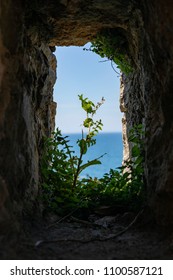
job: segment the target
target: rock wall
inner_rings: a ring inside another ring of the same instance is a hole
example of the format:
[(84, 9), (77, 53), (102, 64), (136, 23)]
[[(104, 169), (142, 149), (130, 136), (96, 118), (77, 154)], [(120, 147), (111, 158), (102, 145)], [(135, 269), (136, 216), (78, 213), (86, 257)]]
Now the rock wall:
[(1, 91), (0, 96), (0, 164), (1, 222), (6, 221), (8, 217), (20, 217), (24, 214), (32, 212), (38, 192), (39, 180), (39, 164), (42, 151), (42, 140), (44, 135), (50, 135), (54, 125), (54, 119), (56, 108), (52, 95), (53, 87), (56, 77), (56, 60), (52, 52), (55, 45), (67, 46), (72, 45), (83, 45), (90, 40), (101, 30), (107, 28), (117, 30), (125, 39), (127, 55), (133, 64), (134, 72), (127, 77), (123, 74), (122, 81), (124, 89), (122, 98), (125, 115), (124, 124), (125, 130), (135, 123), (143, 123), (146, 129), (146, 136), (145, 151), (146, 155), (145, 166), (145, 174), (147, 185), (149, 203), (155, 213), (157, 220), (160, 224), (168, 224), (173, 222), (173, 189), (172, 185), (173, 177), (173, 148), (172, 144), (173, 124), (173, 97), (172, 93), (173, 73), (173, 38), (172, 34), (173, 18), (173, 4), (168, 0), (151, 1), (119, 0), (98, 1), (84, 0), (49, 0), (26, 1), (19, 0), (15, 1), (9, 0), (2, 0), (0, 46), (1, 53), (0, 70)]
[[(125, 109), (124, 123), (130, 128), (134, 123), (143, 123), (146, 131), (145, 150), (145, 177), (147, 186), (148, 198), (148, 202), (155, 215), (157, 222), (164, 225), (173, 223), (173, 158), (172, 135), (173, 118), (172, 97), (172, 93), (173, 84), (172, 80), (173, 70), (173, 38), (171, 28), (173, 21), (173, 3), (169, 1), (146, 1), (145, 5), (139, 7), (136, 11), (136, 19), (135, 26), (133, 20), (130, 24), (130, 32), (133, 36), (134, 47), (132, 55), (136, 63), (136, 69), (134, 73), (128, 77), (123, 77), (122, 81), (124, 89), (122, 95), (122, 103)], [(128, 145), (125, 154), (128, 155)]]
[(25, 214), (32, 213), (38, 192), (39, 180), (39, 160), (41, 152), (42, 142), (44, 135), (50, 135), (54, 125), (54, 118), (56, 105), (53, 101), (52, 92), (56, 77), (56, 59), (48, 45), (44, 42), (33, 42), (25, 24), (25, 13), (23, 1), (16, 1), (15, 6), (13, 1), (2, 1), (1, 19), (2, 17), (0, 41), (1, 58), (0, 65), (1, 72), (0, 73), (1, 88), (0, 97), (0, 189), (1, 199), (0, 208), (1, 212), (0, 219), (0, 232), (3, 227), (3, 223), (8, 224), (7, 217), (11, 223), (17, 219), (20, 220)]
[(173, 22), (173, 1), (161, 1), (147, 1), (147, 5), (143, 7), (145, 24), (146, 42), (149, 47), (147, 51), (144, 45), (144, 53), (141, 59), (142, 65), (144, 99), (145, 103), (146, 129), (147, 134), (145, 172), (147, 182), (149, 202), (157, 218), (158, 222), (165, 224), (173, 223), (173, 147), (172, 143), (173, 129), (173, 97), (172, 93), (173, 85), (173, 35), (171, 29)]

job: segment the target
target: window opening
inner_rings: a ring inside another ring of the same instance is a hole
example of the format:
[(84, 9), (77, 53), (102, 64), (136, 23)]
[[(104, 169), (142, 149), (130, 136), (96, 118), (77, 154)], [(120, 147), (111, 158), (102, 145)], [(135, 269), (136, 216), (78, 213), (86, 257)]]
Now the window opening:
[[(123, 147), (122, 140), (122, 113), (120, 112), (119, 105), (120, 79), (113, 70), (109, 62), (102, 62), (106, 59), (102, 59), (94, 53), (85, 51), (82, 49), (85, 47), (57, 47), (55, 54), (57, 58), (57, 79), (54, 90), (54, 99), (57, 103), (56, 127), (59, 127), (63, 135), (68, 135), (75, 152), (77, 152), (76, 140), (81, 138), (82, 123), (85, 117), (83, 110), (81, 109), (80, 102), (77, 95), (82, 94), (86, 97), (95, 102), (99, 102), (103, 96), (105, 98), (105, 102), (98, 112), (97, 115), (97, 119), (101, 119), (103, 123), (103, 128), (102, 132), (98, 134), (96, 145), (90, 148), (85, 158), (86, 161), (99, 156), (104, 153), (108, 153), (101, 159), (102, 165), (87, 168), (82, 174), (82, 176), (102, 177), (104, 173), (109, 172), (110, 168), (114, 169), (122, 164)], [(88, 48), (90, 43), (84, 46)]]

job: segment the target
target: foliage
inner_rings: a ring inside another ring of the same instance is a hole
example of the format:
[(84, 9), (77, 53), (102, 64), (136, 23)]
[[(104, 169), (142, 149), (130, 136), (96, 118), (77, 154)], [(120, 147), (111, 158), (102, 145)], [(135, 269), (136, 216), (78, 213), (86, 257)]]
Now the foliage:
[(101, 178), (100, 179), (91, 177), (80, 179), (79, 175), (86, 167), (100, 163), (98, 158), (83, 164), (82, 157), (87, 151), (90, 146), (96, 143), (94, 137), (102, 127), (101, 121), (93, 122), (93, 117), (96, 112), (103, 102), (103, 100), (96, 105), (86, 98), (81, 95), (79, 97), (82, 107), (85, 111), (87, 116), (83, 123), (83, 126), (88, 129), (85, 138), (82, 131), (82, 138), (77, 141), (80, 151), (80, 155), (78, 158), (74, 153), (69, 143), (68, 136), (63, 137), (59, 129), (54, 133), (52, 138), (45, 139), (45, 150), (42, 162), (42, 173), (44, 181), (43, 186), (43, 199), (46, 207), (61, 214), (65, 214), (77, 207), (82, 208), (94, 208), (100, 205), (115, 205), (127, 210), (138, 210), (144, 202), (145, 194), (143, 179), (143, 157), (142, 153), (143, 147), (143, 139), (144, 133), (142, 125), (137, 125), (132, 128), (129, 133), (129, 142), (133, 145), (132, 150), (131, 160), (126, 161), (122, 166), (114, 170), (112, 169)]
[(86, 118), (83, 123), (83, 127), (87, 130), (87, 132), (84, 137), (83, 129), (81, 139), (78, 139), (77, 144), (80, 151), (78, 156), (73, 154), (74, 152), (69, 144), (68, 136), (63, 137), (60, 130), (58, 129), (53, 133), (53, 137), (45, 139), (44, 144), (44, 153), (42, 159), (42, 164), (41, 168), (43, 180), (43, 200), (49, 208), (59, 211), (63, 206), (63, 209), (67, 208), (68, 209), (80, 201), (80, 197), (76, 194), (78, 193), (79, 177), (80, 173), (89, 166), (94, 165), (101, 164), (100, 159), (103, 155), (98, 158), (89, 161), (83, 164), (83, 157), (87, 152), (90, 146), (96, 145), (96, 139), (94, 138), (99, 132), (102, 128), (103, 125), (101, 120), (94, 121), (94, 116), (99, 108), (104, 102), (104, 97), (99, 103), (95, 104), (87, 98), (84, 98), (83, 95), (79, 95), (79, 100), (81, 101), (81, 105), (83, 109), (86, 113)]
[(74, 172), (73, 189), (74, 190), (76, 186), (79, 174), (85, 169), (90, 166), (93, 165), (101, 164), (101, 163), (98, 158), (87, 162), (87, 163), (83, 164), (82, 157), (86, 154), (89, 147), (95, 145), (97, 140), (93, 138), (100, 132), (98, 131), (102, 130), (103, 125), (101, 120), (97, 121), (94, 121), (94, 116), (99, 108), (104, 102), (104, 98), (103, 97), (100, 103), (99, 101), (96, 105), (91, 101), (87, 98), (84, 98), (83, 95), (78, 95), (80, 102), (81, 100), (81, 105), (83, 109), (86, 113), (86, 118), (83, 122), (83, 127), (87, 129), (87, 133), (85, 138), (82, 130), (82, 137), (81, 139), (77, 141), (77, 143), (80, 149), (80, 155), (78, 159), (77, 157), (77, 162), (76, 171)]
[(88, 204), (92, 207), (102, 205), (114, 205), (121, 208), (128, 210), (138, 211), (144, 203), (145, 197), (145, 192), (143, 178), (143, 154), (142, 156), (143, 144), (142, 137), (144, 136), (143, 125), (135, 125), (130, 131), (129, 136), (129, 140), (133, 146), (132, 151), (132, 159), (125, 162), (122, 166), (115, 170), (111, 169), (108, 173), (104, 174), (103, 178), (98, 179), (90, 177), (82, 180), (82, 187), (80, 195), (82, 197), (87, 197)]
[[(114, 33), (108, 30), (105, 31), (97, 35), (95, 39), (93, 40), (89, 50), (99, 55), (103, 58), (107, 58), (115, 63), (117, 66), (123, 73), (128, 74), (132, 72), (133, 70), (129, 62), (129, 60), (127, 56), (127, 49), (124, 37), (121, 33)], [(87, 50), (89, 49), (85, 49), (83, 50)]]
[[(45, 139), (44, 144), (44, 154), (43, 154), (41, 167), (43, 182), (42, 186), (43, 190), (43, 200), (46, 206), (51, 209), (56, 209), (61, 208), (62, 205), (68, 205), (69, 208), (74, 202), (74, 198), (70, 199), (72, 196), (72, 189), (71, 185), (73, 180), (73, 171), (71, 163), (71, 160), (68, 159), (68, 154), (72, 155), (74, 153), (68, 143), (69, 141), (67, 137), (62, 137), (61, 133), (57, 128), (57, 131), (53, 133), (53, 137)], [(72, 160), (75, 161), (75, 156)]]
[(83, 128), (87, 130), (84, 135), (83, 129), (81, 139), (76, 140), (79, 148), (79, 156), (76, 155), (69, 143), (68, 136), (62, 136), (61, 132), (58, 128), (54, 133), (52, 138), (46, 138), (44, 142), (44, 151), (41, 168), (43, 180), (42, 189), (43, 200), (46, 207), (61, 214), (63, 214), (77, 207), (86, 207), (93, 208), (100, 205), (119, 205), (125, 209), (137, 210), (141, 205), (145, 196), (143, 180), (143, 141), (144, 133), (142, 125), (136, 125), (129, 131), (129, 141), (132, 145), (131, 154), (131, 159), (125, 162), (122, 166), (115, 170), (111, 169), (108, 173), (104, 174), (103, 178), (92, 178), (90, 177), (82, 179), (79, 178), (80, 173), (89, 166), (101, 164), (100, 159), (102, 156), (84, 163), (83, 161), (83, 157), (91, 146), (96, 144), (96, 140), (95, 138), (103, 126), (101, 120), (94, 121), (94, 117), (97, 111), (104, 102), (104, 97), (99, 103), (95, 104), (87, 98), (84, 98), (83, 95), (78, 95), (79, 99), (81, 102), (81, 106), (87, 115), (83, 123)]

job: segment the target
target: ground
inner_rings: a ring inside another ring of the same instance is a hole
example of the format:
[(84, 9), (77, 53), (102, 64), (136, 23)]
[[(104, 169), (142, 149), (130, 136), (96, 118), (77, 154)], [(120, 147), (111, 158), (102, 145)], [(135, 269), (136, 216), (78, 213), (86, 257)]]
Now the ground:
[(169, 228), (166, 229), (158, 226), (154, 223), (149, 214), (147, 215), (141, 212), (137, 217), (135, 213), (128, 212), (119, 214), (102, 216), (95, 213), (90, 215), (87, 219), (83, 220), (70, 215), (63, 219), (53, 214), (46, 214), (43, 221), (33, 221), (33, 226), (25, 227), (24, 233), (22, 233), (20, 237), (13, 253), (9, 257), (9, 259), (30, 259), (67, 260), (81, 260), (85, 259), (102, 260), (107, 260), (140, 259), (173, 259), (173, 231)]

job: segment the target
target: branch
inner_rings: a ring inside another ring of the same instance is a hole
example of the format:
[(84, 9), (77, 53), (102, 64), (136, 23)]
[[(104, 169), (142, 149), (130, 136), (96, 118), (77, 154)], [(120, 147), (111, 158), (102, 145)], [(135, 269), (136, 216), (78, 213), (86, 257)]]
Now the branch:
[(118, 77), (120, 77), (120, 73), (116, 71), (113, 65), (113, 60), (111, 60), (111, 66), (115, 73), (119, 75)]
[(122, 230), (116, 233), (117, 234), (112, 234), (111, 236), (104, 238), (92, 238), (87, 240), (77, 239), (67, 239), (69, 238), (63, 239), (47, 240), (40, 240), (35, 243), (35, 247), (37, 247), (41, 245), (42, 244), (48, 243), (65, 242), (69, 241), (70, 242), (75, 242), (84, 243), (84, 244), (96, 241), (102, 241), (100, 242), (111, 240), (115, 238), (116, 238), (121, 235), (127, 231), (136, 223), (138, 219), (144, 211), (144, 208), (139, 212), (138, 213), (130, 224)]

